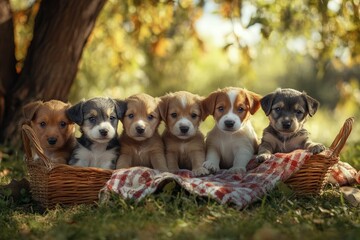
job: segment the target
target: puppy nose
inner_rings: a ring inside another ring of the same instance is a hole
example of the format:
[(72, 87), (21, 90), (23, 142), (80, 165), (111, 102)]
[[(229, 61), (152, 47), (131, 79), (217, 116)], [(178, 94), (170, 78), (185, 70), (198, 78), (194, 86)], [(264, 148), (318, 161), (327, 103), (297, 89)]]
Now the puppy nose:
[(105, 136), (103, 137), (107, 136), (108, 132), (108, 130), (106, 129), (100, 129), (99, 131), (101, 136)]
[(283, 121), (282, 124), (283, 129), (289, 129), (291, 126), (291, 121)]
[(57, 141), (57, 138), (53, 137), (51, 137), (47, 139), (49, 144), (51, 145), (55, 145)]
[(181, 126), (179, 127), (182, 134), (183, 132), (184, 134), (188, 132), (189, 131), (189, 127), (187, 126)]
[(145, 128), (141, 126), (138, 126), (137, 125), (136, 130), (138, 134), (143, 134), (145, 132)]
[(228, 128), (232, 128), (234, 126), (235, 122), (236, 121), (231, 120), (227, 120), (224, 122), (226, 127)]

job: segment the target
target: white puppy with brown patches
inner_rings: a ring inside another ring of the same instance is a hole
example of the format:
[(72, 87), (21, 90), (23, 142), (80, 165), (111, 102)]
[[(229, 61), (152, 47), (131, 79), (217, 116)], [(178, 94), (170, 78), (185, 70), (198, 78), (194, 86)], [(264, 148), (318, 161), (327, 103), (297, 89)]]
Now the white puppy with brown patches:
[(248, 162), (252, 159), (258, 148), (258, 140), (249, 118), (259, 109), (261, 96), (245, 89), (232, 87), (221, 89), (210, 94), (203, 102), (203, 108), (207, 114), (213, 115), (216, 122), (215, 126), (208, 134), (206, 140), (206, 160), (203, 166), (212, 172), (216, 172), (222, 169), (228, 169), (228, 172), (235, 173), (245, 173)]

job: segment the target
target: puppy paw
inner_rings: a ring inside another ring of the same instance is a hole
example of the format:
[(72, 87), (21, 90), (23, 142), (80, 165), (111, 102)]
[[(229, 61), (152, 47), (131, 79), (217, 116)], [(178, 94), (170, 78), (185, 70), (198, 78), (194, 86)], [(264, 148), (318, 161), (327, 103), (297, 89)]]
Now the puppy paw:
[(220, 169), (219, 165), (210, 161), (206, 161), (203, 163), (203, 167), (207, 169), (211, 172), (214, 172), (215, 173), (219, 171)]
[(322, 144), (317, 144), (315, 145), (308, 148), (310, 149), (308, 149), (311, 153), (316, 154), (317, 154), (325, 150), (327, 148)]
[(246, 169), (242, 167), (233, 167), (231, 168), (227, 170), (226, 169), (226, 173), (235, 174), (244, 174), (246, 173)]
[(257, 163), (261, 163), (265, 161), (270, 159), (272, 155), (273, 154), (263, 153), (265, 154), (261, 154), (257, 156), (256, 157), (256, 161)]
[(193, 168), (192, 173), (196, 176), (208, 175), (210, 173), (209, 170), (204, 167), (199, 167), (201, 168), (194, 169)]

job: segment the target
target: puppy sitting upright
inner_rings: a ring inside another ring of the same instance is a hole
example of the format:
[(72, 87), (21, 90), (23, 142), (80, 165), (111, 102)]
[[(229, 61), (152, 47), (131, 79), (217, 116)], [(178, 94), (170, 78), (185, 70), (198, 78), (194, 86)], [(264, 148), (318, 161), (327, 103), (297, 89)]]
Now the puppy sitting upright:
[(120, 154), (117, 163), (116, 168), (126, 168), (136, 166), (141, 166), (153, 168), (162, 171), (168, 171), (165, 156), (163, 143), (157, 129), (161, 121), (158, 108), (158, 100), (144, 93), (131, 96), (125, 100), (127, 104), (127, 110), (124, 117), (121, 120), (123, 124), (123, 131), (120, 137), (120, 140), (122, 144)]
[(179, 167), (191, 170), (195, 176), (204, 175), (210, 172), (205, 168), (202, 165), (205, 160), (205, 149), (204, 136), (198, 129), (200, 122), (207, 117), (202, 109), (200, 96), (184, 91), (178, 91), (180, 92), (171, 93), (166, 95), (161, 98), (161, 102), (159, 106), (161, 115), (166, 125), (166, 128), (162, 136), (165, 146), (166, 158), (169, 170), (172, 172), (179, 170)]
[(267, 95), (261, 99), (261, 107), (270, 120), (270, 123), (268, 127), (264, 129), (262, 138), (258, 153), (257, 160), (258, 162), (262, 162), (270, 158), (271, 154), (279, 152), (286, 153), (290, 152), (296, 149), (306, 149), (315, 154), (319, 153), (325, 150), (325, 146), (321, 144), (312, 142), (309, 138), (309, 134), (303, 126), (309, 115), (311, 118), (316, 112), (320, 103), (302, 91), (302, 93), (293, 89), (277, 89), (276, 91)]
[(215, 127), (208, 133), (206, 141), (207, 152), (204, 167), (213, 172), (217, 172), (221, 169), (229, 169), (228, 172), (233, 173), (242, 173), (246, 172), (246, 166), (257, 150), (258, 143), (256, 134), (252, 126), (249, 118), (260, 108), (260, 98), (262, 97), (257, 94), (241, 88), (229, 87), (211, 93), (203, 102), (203, 107), (206, 113), (212, 115), (216, 121)]
[(119, 147), (119, 143), (117, 139), (117, 133), (118, 119), (123, 117), (124, 113), (126, 110), (126, 103), (120, 100), (116, 100), (109, 98), (98, 97), (85, 101), (81, 101), (67, 110), (67, 114), (69, 118), (80, 126), (81, 137), (77, 139), (77, 145), (68, 164), (73, 165), (87, 167), (95, 167), (107, 169), (115, 169), (115, 163), (118, 157)]
[(23, 108), (23, 114), (27, 123), (31, 126), (39, 140), (44, 153), (52, 162), (57, 163), (66, 164), (70, 157), (72, 151), (75, 145), (75, 136), (74, 138), (75, 126), (66, 115), (65, 112), (71, 105), (57, 100), (51, 100), (46, 102), (38, 101), (27, 104)]

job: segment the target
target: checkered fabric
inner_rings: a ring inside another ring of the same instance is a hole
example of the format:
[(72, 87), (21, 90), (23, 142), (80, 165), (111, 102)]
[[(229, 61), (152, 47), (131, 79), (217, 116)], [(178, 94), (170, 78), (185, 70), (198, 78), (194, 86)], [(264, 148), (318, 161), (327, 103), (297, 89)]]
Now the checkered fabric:
[[(169, 181), (176, 181), (181, 187), (194, 194), (212, 198), (222, 204), (233, 204), (236, 208), (241, 209), (254, 202), (260, 199), (274, 188), (279, 181), (285, 181), (295, 172), (300, 169), (305, 160), (311, 156), (311, 153), (301, 150), (297, 150), (291, 153), (277, 153), (269, 160), (259, 165), (255, 161), (251, 161), (248, 166), (248, 171), (244, 174), (230, 174), (223, 170), (216, 174), (202, 177), (194, 177), (191, 171), (185, 170), (181, 170), (175, 174), (142, 167), (136, 167), (116, 170), (113, 174), (111, 178), (100, 192), (100, 201), (102, 202), (109, 198), (111, 193), (119, 194), (123, 198), (138, 201), (160, 189)], [(334, 168), (332, 176), (334, 182), (343, 183), (345, 167), (343, 163), (339, 163), (339, 168)], [(349, 173), (346, 170), (345, 175)]]
[(359, 172), (349, 164), (345, 162), (340, 161), (332, 167), (328, 180), (328, 182), (341, 186), (352, 185), (358, 183), (360, 183), (360, 172)]
[[(274, 155), (273, 158), (261, 164), (257, 167), (244, 174), (230, 174), (225, 171), (221, 171), (215, 175), (210, 175), (202, 177), (194, 177), (191, 171), (185, 170), (181, 170), (175, 174), (142, 167), (136, 167), (125, 169), (120, 169), (114, 172), (111, 178), (106, 185), (101, 191), (100, 197), (100, 201), (104, 201), (108, 197), (110, 193), (116, 193), (125, 199), (131, 199), (139, 201), (148, 195), (153, 193), (160, 188), (169, 180), (174, 180), (181, 186), (188, 191), (196, 195), (210, 197), (222, 204), (233, 204), (239, 209), (243, 208), (253, 202), (262, 198), (265, 194), (273, 189), (279, 181), (285, 181), (296, 171), (301, 167), (305, 160), (309, 158), (311, 154), (302, 150), (298, 150), (288, 154), (279, 153)], [(250, 164), (255, 166), (254, 161)]]

